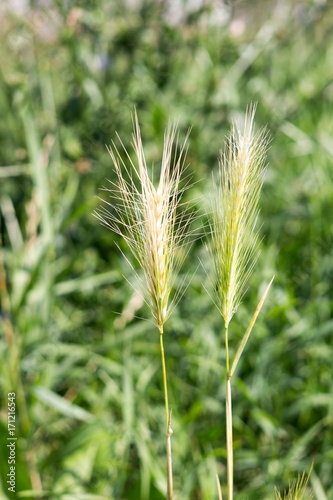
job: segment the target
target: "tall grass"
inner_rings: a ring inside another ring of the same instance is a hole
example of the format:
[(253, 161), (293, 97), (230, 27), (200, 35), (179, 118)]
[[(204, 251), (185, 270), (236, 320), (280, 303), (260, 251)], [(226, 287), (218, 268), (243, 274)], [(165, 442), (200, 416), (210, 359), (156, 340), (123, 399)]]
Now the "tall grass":
[(258, 255), (258, 241), (259, 237), (257, 226), (259, 197), (263, 182), (266, 152), (269, 139), (267, 131), (263, 129), (257, 133), (254, 132), (254, 121), (255, 107), (251, 106), (247, 109), (243, 129), (235, 123), (228, 138), (226, 148), (219, 161), (219, 178), (215, 179), (212, 212), (211, 235), (211, 251), (215, 268), (215, 276), (217, 299), (216, 303), (224, 321), (226, 397), (227, 471), (228, 493), (228, 500), (233, 500), (233, 458), (232, 413), (231, 380), (255, 322), (264, 302), (272, 282), (270, 281), (235, 354), (232, 363), (229, 351), (229, 324), (240, 303)]
[(123, 237), (144, 274), (143, 286), (149, 299), (148, 304), (159, 332), (165, 405), (167, 472), (167, 500), (173, 499), (173, 487), (171, 441), (172, 432), (171, 423), (172, 412), (169, 408), (166, 365), (163, 339), (164, 335), (164, 325), (172, 310), (173, 302), (170, 298), (175, 272), (179, 269), (184, 253), (179, 253), (180, 247), (185, 244), (191, 218), (186, 210), (178, 213), (180, 201), (184, 189), (180, 185), (186, 151), (184, 144), (178, 152), (173, 150), (177, 143), (175, 126), (169, 126), (166, 131), (159, 180), (156, 187), (150, 179), (142, 143), (138, 118), (135, 114), (134, 124), (133, 145), (137, 162), (137, 167), (131, 159), (129, 153), (125, 150), (129, 166), (127, 167), (114, 143), (109, 152), (113, 162), (117, 179), (112, 185), (111, 195), (116, 198), (117, 203), (108, 202), (108, 207), (102, 207), (95, 213), (104, 225)]
[[(331, 60), (333, 56), (333, 2), (272, 1), (226, 2), (207, 1), (198, 11), (194, 2), (182, 2), (181, 10), (172, 13), (167, 2), (148, 0), (122, 3), (103, 0), (71, 8), (70, 2), (44, 2), (42, 10), (28, 2), (14, 16), (4, 11), (18, 2), (0, 2), (3, 21), (0, 26), (0, 109), (4, 118), (0, 124), (0, 216), (2, 277), (0, 295), (0, 429), (6, 436), (6, 392), (17, 390), (19, 441), (17, 471), (19, 493), (34, 498), (101, 496), (111, 498), (162, 500), (165, 496), (165, 439), (158, 426), (164, 421), (158, 338), (153, 335), (156, 326), (136, 319), (142, 303), (123, 277), (131, 274), (107, 231), (102, 231), (90, 214), (97, 205), (96, 191), (110, 171), (110, 158), (105, 148), (117, 129), (128, 150), (131, 125), (128, 111), (136, 107), (142, 120), (146, 158), (153, 159), (168, 116), (179, 116), (184, 129), (192, 125), (188, 170), (194, 181), (209, 177), (225, 128), (250, 99), (261, 101), (255, 116), (259, 124), (267, 122), (275, 138), (260, 204), (264, 238), (250, 288), (230, 323), (230, 362), (260, 297), (262, 282), (277, 272), (265, 321), (259, 322), (232, 379), (235, 496), (247, 498), (272, 498), (274, 484), (281, 491), (314, 460), (315, 465), (309, 481), (317, 500), (333, 498), (332, 314), (333, 272), (332, 239), (332, 112)], [(166, 324), (170, 407), (172, 406), (174, 489), (183, 500), (216, 498), (215, 473), (224, 478), (224, 428), (221, 424), (225, 385), (221, 383), (221, 318), (202, 289), (206, 273), (199, 267), (181, 301)], [(0, 446), (0, 495), (6, 498), (7, 459), (5, 446)], [(181, 269), (192, 275), (198, 260), (188, 258)], [(201, 241), (196, 241), (192, 255), (206, 253)], [(8, 347), (13, 329), (16, 348)], [(125, 250), (120, 235), (113, 239)], [(192, 188), (199, 199), (199, 182)], [(113, 311), (120, 312), (119, 323)], [(227, 496), (223, 479), (223, 498)]]

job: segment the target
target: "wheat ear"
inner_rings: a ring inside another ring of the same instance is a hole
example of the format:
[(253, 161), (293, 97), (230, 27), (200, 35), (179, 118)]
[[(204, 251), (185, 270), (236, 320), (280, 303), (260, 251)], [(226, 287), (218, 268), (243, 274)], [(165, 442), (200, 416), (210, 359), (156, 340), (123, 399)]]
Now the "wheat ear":
[(108, 190), (115, 201), (109, 202), (97, 211), (96, 215), (105, 225), (124, 238), (132, 253), (144, 272), (144, 283), (149, 299), (148, 303), (160, 334), (160, 345), (166, 418), (167, 480), (167, 500), (173, 499), (171, 447), (171, 411), (169, 410), (166, 367), (163, 340), (164, 325), (171, 312), (173, 303), (169, 300), (175, 274), (186, 254), (179, 252), (179, 247), (188, 242), (187, 238), (191, 215), (185, 206), (179, 215), (179, 207), (184, 188), (180, 187), (186, 153), (186, 140), (177, 153), (178, 144), (176, 127), (170, 125), (165, 132), (164, 143), (159, 182), (155, 187), (149, 176), (143, 148), (138, 119), (135, 114), (134, 121), (133, 145), (136, 158), (136, 165), (131, 159), (129, 154), (123, 146), (128, 162), (127, 166), (115, 144), (108, 148), (115, 168), (116, 180)]

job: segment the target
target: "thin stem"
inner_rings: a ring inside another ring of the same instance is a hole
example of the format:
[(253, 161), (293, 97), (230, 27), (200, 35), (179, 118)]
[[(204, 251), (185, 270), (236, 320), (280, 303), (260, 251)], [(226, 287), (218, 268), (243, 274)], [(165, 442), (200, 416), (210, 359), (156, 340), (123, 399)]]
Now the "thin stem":
[(227, 459), (227, 468), (228, 490), (228, 500), (233, 500), (233, 447), (232, 424), (232, 409), (231, 386), (231, 379), (228, 374), (226, 382), (226, 427)]
[(167, 384), (167, 378), (165, 358), (163, 340), (163, 325), (159, 326), (160, 336), (160, 346), (162, 366), (163, 382), (165, 404), (166, 422), (166, 444), (167, 466), (167, 500), (173, 500), (173, 486), (172, 465), (172, 461), (171, 438), (172, 434), (171, 421), (171, 410), (169, 411), (168, 395)]
[(231, 386), (231, 378), (229, 365), (228, 330), (228, 326), (226, 323), (225, 330), (225, 338), (226, 360), (226, 434), (227, 456), (227, 473), (228, 495), (228, 500), (233, 500), (233, 448), (232, 425), (232, 409)]
[(218, 494), (218, 500), (223, 500), (222, 491), (219, 479), (218, 474), (216, 474), (216, 478)]
[(168, 425), (166, 437), (166, 441), (167, 463), (167, 498), (168, 500), (172, 500), (173, 498), (173, 486), (172, 463), (172, 458), (171, 441), (171, 437), (173, 432), (171, 426), (171, 420), (172, 410), (170, 410), (168, 422)]
[(226, 325), (225, 328), (225, 342), (226, 360), (226, 371), (227, 377), (229, 374), (229, 358), (228, 333), (228, 325)]

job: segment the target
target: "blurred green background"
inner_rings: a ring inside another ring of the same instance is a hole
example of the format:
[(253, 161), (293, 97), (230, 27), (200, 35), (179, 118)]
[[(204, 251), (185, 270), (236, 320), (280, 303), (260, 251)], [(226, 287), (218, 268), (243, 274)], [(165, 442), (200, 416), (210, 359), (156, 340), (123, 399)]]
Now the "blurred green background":
[[(186, 195), (200, 215), (209, 192), (210, 175), (232, 120), (243, 116), (248, 103), (257, 101), (256, 126), (269, 125), (273, 138), (268, 156), (269, 166), (261, 200), (261, 254), (245, 298), (231, 326), (232, 344), (236, 346), (270, 277), (276, 275), (272, 290), (243, 357), (234, 384), (235, 499), (274, 499), (274, 485), (284, 490), (291, 479), (314, 464), (311, 482), (317, 500), (333, 499), (333, 319), (332, 315), (333, 263), (333, 105), (333, 4), (328, 0), (289, 1), (201, 0), (194, 1), (110, 0), (68, 2), (64, 0), (4, 0), (0, 7), (0, 208), (1, 226), (0, 285), (1, 301), (0, 346), (1, 435), (0, 458), (2, 498), (157, 500), (165, 498), (164, 410), (158, 336), (153, 324), (136, 317), (150, 318), (150, 314), (123, 276), (132, 281), (133, 273), (117, 249), (116, 242), (127, 253), (126, 246), (91, 215), (98, 203), (99, 188), (115, 177), (106, 147), (118, 134), (130, 149), (133, 109), (137, 108), (148, 162), (159, 166), (164, 129), (169, 119), (178, 121), (182, 139), (191, 126), (187, 167), (194, 186)], [(174, 482), (178, 500), (217, 499), (215, 473), (226, 485), (222, 321), (203, 288), (206, 276), (198, 260), (206, 258), (205, 239), (196, 241), (179, 278), (192, 277), (187, 290), (166, 326), (165, 341), (174, 432), (173, 439)], [(16, 391), (17, 419), (17, 495), (7, 493), (7, 392)]]

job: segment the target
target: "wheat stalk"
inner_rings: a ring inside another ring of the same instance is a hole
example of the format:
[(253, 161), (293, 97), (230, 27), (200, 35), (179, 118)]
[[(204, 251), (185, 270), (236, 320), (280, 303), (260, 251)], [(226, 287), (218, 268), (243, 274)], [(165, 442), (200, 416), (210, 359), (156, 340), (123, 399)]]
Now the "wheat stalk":
[(114, 165), (116, 179), (111, 188), (104, 188), (113, 196), (113, 201), (100, 208), (95, 214), (103, 224), (124, 238), (144, 273), (144, 286), (147, 292), (152, 315), (159, 330), (166, 418), (167, 478), (167, 500), (173, 499), (171, 448), (171, 413), (168, 402), (167, 376), (163, 340), (164, 325), (170, 314), (174, 303), (170, 298), (174, 278), (187, 252), (179, 252), (180, 248), (188, 242), (189, 228), (191, 217), (186, 205), (179, 214), (180, 203), (185, 187), (180, 186), (186, 152), (186, 141), (177, 154), (173, 154), (178, 146), (176, 126), (169, 125), (165, 133), (160, 175), (157, 187), (150, 179), (144, 153), (137, 114), (134, 120), (133, 146), (136, 158), (136, 166), (122, 144), (129, 166), (127, 166), (115, 144), (108, 149)]
[(244, 126), (240, 127), (235, 123), (227, 139), (226, 147), (219, 160), (219, 177), (214, 179), (214, 191), (212, 207), (211, 237), (211, 253), (213, 257), (217, 298), (216, 303), (224, 320), (225, 332), (226, 368), (226, 418), (227, 452), (228, 500), (233, 500), (233, 459), (231, 379), (258, 315), (265, 300), (272, 281), (268, 285), (236, 352), (232, 366), (230, 362), (229, 347), (229, 324), (241, 301), (258, 256), (258, 245), (259, 235), (257, 227), (259, 197), (264, 177), (266, 152), (269, 139), (266, 129), (261, 129), (258, 133), (254, 133), (254, 124), (255, 106), (250, 106), (246, 111)]

